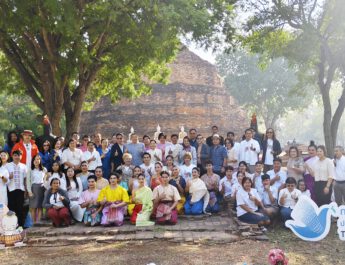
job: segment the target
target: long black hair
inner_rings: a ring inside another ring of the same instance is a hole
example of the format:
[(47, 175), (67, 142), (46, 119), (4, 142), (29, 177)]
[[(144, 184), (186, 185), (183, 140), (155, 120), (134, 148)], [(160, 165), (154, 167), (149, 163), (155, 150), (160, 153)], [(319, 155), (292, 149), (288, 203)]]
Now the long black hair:
[[(11, 150), (15, 144), (16, 142), (17, 144), (20, 140), (20, 138), (17, 132), (15, 131), (10, 131), (7, 135), (7, 139), (6, 143), (10, 148)], [(15, 143), (11, 141), (11, 135), (14, 134), (17, 136), (17, 139)]]
[[(66, 173), (66, 185), (68, 189), (69, 187), (70, 189), (71, 185), (68, 175), (67, 177), (67, 172), (69, 169), (73, 169), (73, 172), (74, 170), (72, 167), (68, 167)], [(74, 183), (75, 182), (77, 190), (78, 188), (79, 190), (79, 185), (77, 181), (77, 178), (75, 172), (74, 171), (73, 179)]]
[(52, 168), (52, 170), (52, 175), (54, 173), (58, 173), (59, 177), (62, 178), (63, 176), (63, 170), (61, 165), (58, 161), (54, 161), (52, 164), (52, 167), (53, 167), (54, 164), (57, 164), (59, 167), (58, 172), (54, 172)]
[(31, 170), (34, 170), (35, 168), (34, 162), (36, 158), (37, 157), (41, 158), (40, 159), (40, 162), (38, 167), (40, 171), (43, 171), (43, 167), (44, 168), (42, 164), (42, 159), (38, 153), (36, 156), (34, 156), (31, 162)]

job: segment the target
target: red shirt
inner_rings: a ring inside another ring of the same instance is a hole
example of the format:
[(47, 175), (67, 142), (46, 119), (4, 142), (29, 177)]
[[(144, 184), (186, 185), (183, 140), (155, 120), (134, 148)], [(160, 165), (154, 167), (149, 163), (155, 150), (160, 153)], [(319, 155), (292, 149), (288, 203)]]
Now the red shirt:
[[(22, 153), (22, 157), (20, 162), (24, 164), (26, 164), (27, 155), (25, 146), (23, 140), (20, 140), (20, 142), (15, 144), (13, 148), (12, 147), (12, 151), (11, 155), (13, 155), (13, 152), (16, 150), (20, 150)], [(39, 152), (37, 145), (36, 145), (34, 140), (30, 140), (31, 146), (31, 158), (33, 159)]]

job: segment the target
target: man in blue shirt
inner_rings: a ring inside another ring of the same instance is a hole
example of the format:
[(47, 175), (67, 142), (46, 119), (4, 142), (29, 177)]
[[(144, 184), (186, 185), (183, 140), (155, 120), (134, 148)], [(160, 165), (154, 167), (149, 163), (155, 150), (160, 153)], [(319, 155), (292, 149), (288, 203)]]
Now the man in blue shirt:
[(225, 168), (227, 165), (227, 151), (225, 147), (220, 144), (220, 137), (218, 134), (214, 134), (212, 138), (212, 146), (210, 149), (210, 157), (213, 164), (213, 171), (220, 176), (223, 177), (225, 172)]
[(139, 142), (138, 139), (138, 137), (134, 132), (131, 136), (131, 143), (125, 145), (125, 150), (132, 155), (132, 164), (136, 166), (140, 166), (142, 163), (142, 156), (145, 151), (144, 144)]

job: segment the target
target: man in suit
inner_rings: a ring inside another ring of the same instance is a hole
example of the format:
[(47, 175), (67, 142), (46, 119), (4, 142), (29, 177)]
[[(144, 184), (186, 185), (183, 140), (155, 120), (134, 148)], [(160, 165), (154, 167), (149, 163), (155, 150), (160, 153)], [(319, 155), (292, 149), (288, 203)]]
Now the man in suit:
[(123, 143), (124, 141), (124, 135), (121, 133), (117, 133), (116, 136), (116, 143), (112, 145), (110, 152), (111, 168), (111, 172), (114, 172), (118, 167), (119, 166), (123, 164), (123, 155), (125, 152), (125, 147)]

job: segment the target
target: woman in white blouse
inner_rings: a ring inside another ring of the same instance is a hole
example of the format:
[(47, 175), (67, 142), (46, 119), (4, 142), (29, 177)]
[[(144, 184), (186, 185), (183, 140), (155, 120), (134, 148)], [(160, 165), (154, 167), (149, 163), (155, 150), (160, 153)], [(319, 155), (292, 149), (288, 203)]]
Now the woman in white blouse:
[(67, 191), (66, 183), (66, 179), (65, 175), (62, 170), (61, 166), (59, 162), (55, 161), (52, 165), (52, 172), (49, 172), (46, 176), (44, 183), (45, 188), (47, 191), (50, 187), (51, 180), (55, 178), (58, 178), (60, 182), (59, 188), (63, 189), (63, 190)]
[(314, 164), (314, 172), (315, 184), (314, 188), (316, 197), (316, 202), (318, 206), (323, 206), (321, 205), (329, 204), (331, 200), (332, 188), (332, 183), (334, 178), (335, 172), (334, 165), (332, 160), (326, 157), (326, 150), (324, 146), (320, 145), (317, 149), (317, 155), (319, 158)]
[(258, 224), (259, 226), (270, 225), (270, 220), (268, 216), (264, 214), (259, 212), (259, 207), (264, 208), (262, 202), (258, 193), (256, 189), (251, 188), (253, 184), (251, 179), (248, 177), (244, 177), (242, 180), (242, 185), (243, 189), (239, 189), (236, 194), (237, 212), (237, 216), (239, 220), (245, 223), (254, 224)]
[(68, 168), (67, 171), (67, 176), (66, 180), (67, 186), (68, 197), (70, 200), (70, 208), (73, 218), (79, 222), (81, 222), (84, 214), (85, 208), (83, 210), (79, 204), (79, 200), (83, 190), (82, 183), (80, 178), (76, 176), (73, 168)]
[(278, 203), (280, 207), (280, 212), (283, 222), (285, 225), (285, 221), (291, 219), (291, 213), (298, 200), (301, 195), (301, 191), (296, 188), (297, 183), (294, 177), (288, 177), (285, 183), (286, 183), (286, 188), (282, 189), (279, 193)]
[(36, 155), (32, 161), (31, 170), (30, 170), (26, 179), (26, 186), (28, 191), (30, 212), (34, 224), (41, 221), (42, 211), (42, 205), (44, 198), (44, 194), (45, 190), (44, 185), (44, 181), (46, 178), (47, 172), (46, 168), (43, 167), (40, 155)]
[(7, 193), (7, 185), (9, 182), (9, 174), (8, 170), (6, 166), (7, 161), (9, 156), (7, 152), (3, 151), (0, 154), (0, 203), (1, 203), (7, 206), (8, 202)]
[(65, 167), (65, 169), (69, 168), (69, 167), (74, 169), (75, 170), (80, 170), (80, 164), (81, 166), (83, 152), (79, 149), (75, 147), (77, 147), (76, 141), (72, 139), (70, 139), (68, 143), (68, 148), (63, 151), (62, 154), (61, 162)]
[(226, 147), (228, 156), (228, 166), (231, 166), (235, 169), (233, 170), (237, 170), (238, 166), (238, 153), (236, 149), (234, 147), (234, 142), (232, 140), (226, 139), (225, 142)]

